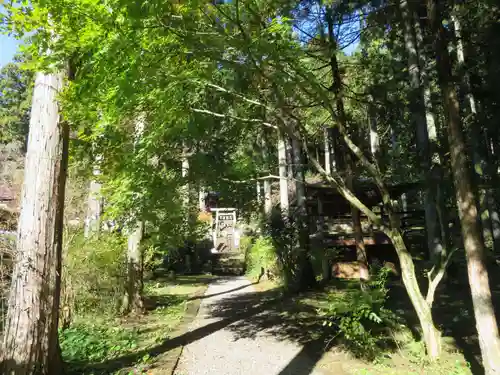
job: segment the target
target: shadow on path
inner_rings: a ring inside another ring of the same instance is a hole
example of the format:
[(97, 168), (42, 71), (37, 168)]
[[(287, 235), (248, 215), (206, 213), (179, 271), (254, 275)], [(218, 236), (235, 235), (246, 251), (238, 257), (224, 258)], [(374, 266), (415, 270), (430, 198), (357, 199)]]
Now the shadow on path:
[[(288, 363), (286, 367), (281, 370), (278, 375), (308, 375), (312, 373), (316, 365), (321, 358), (323, 353), (321, 347), (320, 348), (321, 340), (316, 340), (303, 346), (300, 352)], [(338, 373), (337, 375), (342, 375), (342, 373)]]
[(246, 285), (240, 286), (239, 287), (228, 290), (222, 292), (205, 295), (202, 296), (192, 297), (187, 300), (190, 301), (200, 299), (205, 299), (221, 295), (227, 294), (240, 290), (247, 288), (254, 285), (258, 284), (258, 282), (253, 282), (255, 283), (250, 283)]
[[(156, 346), (145, 350), (104, 362), (87, 366), (97, 371), (104, 370), (109, 373), (132, 366), (139, 361), (147, 354), (154, 357), (180, 346), (184, 346), (201, 339), (221, 329), (228, 328), (235, 334), (235, 340), (245, 337), (254, 339), (258, 333), (264, 331), (279, 340), (286, 340), (306, 345), (279, 375), (289, 374), (306, 375), (310, 373), (321, 356), (324, 339), (322, 335), (322, 327), (318, 322), (313, 308), (306, 305), (302, 305), (292, 297), (283, 298), (280, 290), (270, 290), (272, 291), (242, 293), (219, 300), (209, 307), (211, 318), (221, 318), (219, 320), (188, 332), (180, 336), (168, 339)], [(252, 284), (234, 288), (232, 291), (244, 289)], [(232, 292), (228, 290), (214, 295), (219, 295)], [(299, 362), (302, 370), (298, 372)]]

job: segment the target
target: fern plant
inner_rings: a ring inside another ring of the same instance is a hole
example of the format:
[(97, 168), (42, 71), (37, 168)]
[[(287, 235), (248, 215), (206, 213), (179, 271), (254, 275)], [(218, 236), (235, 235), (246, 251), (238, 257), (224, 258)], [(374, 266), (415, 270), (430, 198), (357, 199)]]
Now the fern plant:
[(326, 308), (318, 310), (323, 320), (323, 325), (332, 332), (330, 342), (335, 339), (340, 341), (357, 356), (373, 359), (387, 340), (391, 340), (392, 335), (387, 334), (395, 327), (398, 320), (397, 316), (385, 307), (388, 290), (386, 286), (389, 270), (381, 268), (363, 288), (346, 289), (343, 294), (336, 293)]

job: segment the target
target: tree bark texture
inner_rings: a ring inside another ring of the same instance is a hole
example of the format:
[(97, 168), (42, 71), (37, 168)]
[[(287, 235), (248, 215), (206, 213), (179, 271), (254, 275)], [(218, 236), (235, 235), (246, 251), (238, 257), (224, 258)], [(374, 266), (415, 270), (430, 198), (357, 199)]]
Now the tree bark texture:
[(472, 184), (470, 167), (467, 160), (467, 151), (464, 140), (457, 93), (452, 80), (452, 68), (448, 48), (447, 32), (443, 26), (441, 12), (438, 1), (432, 0), (428, 4), (428, 16), (431, 21), (433, 31), (436, 36), (435, 47), (439, 81), (448, 128), (452, 170), (456, 193), (456, 197), (467, 260), (467, 266), (475, 317), (483, 363), (486, 375), (500, 374), (500, 340), (497, 323), (493, 307), (487, 269), (484, 260), (485, 252), (484, 245), (481, 240), (481, 233), (476, 205), (476, 198)]
[(280, 181), (279, 179), (280, 195), (280, 203), (281, 211), (284, 217), (288, 217), (289, 209), (288, 181), (287, 168), (287, 164), (286, 145), (284, 136), (283, 132), (279, 131), (278, 138), (278, 155), (279, 169), (279, 173)]
[[(435, 326), (432, 318), (431, 305), (426, 300), (421, 292), (416, 275), (413, 260), (411, 255), (407, 249), (400, 231), (392, 229), (387, 232), (397, 252), (400, 263), (403, 282), (419, 320), (426, 348), (427, 354), (431, 360), (437, 359), (441, 353), (441, 333)], [(397, 228), (398, 224), (394, 223), (391, 225)]]
[(403, 28), (404, 41), (408, 59), (408, 69), (412, 94), (410, 100), (413, 119), (416, 129), (416, 133), (417, 145), (420, 168), (424, 175), (425, 184), (424, 197), (424, 204), (427, 238), (427, 242), (430, 258), (438, 262), (443, 254), (443, 247), (437, 212), (436, 190), (437, 184), (433, 175), (431, 153), (430, 135), (436, 136), (435, 125), (431, 110), (426, 105), (430, 105), (430, 89), (428, 94), (429, 100), (425, 100), (426, 92), (422, 80), (422, 72), (424, 67), (419, 65), (425, 60), (419, 61), (414, 26), (414, 17), (407, 0), (401, 0), (400, 6)]
[(25, 164), (25, 175), (22, 193), (16, 256), (3, 341), (2, 356), (2, 374), (30, 375), (56, 375), (62, 373), (62, 361), (58, 338), (58, 326), (61, 280), (62, 235), (65, 185), (67, 172), (69, 131), (67, 124), (61, 120), (57, 96), (63, 85), (63, 73), (44, 74), (39, 72), (36, 76), (30, 122), (30, 129)]
[[(143, 300), (142, 296), (143, 288), (143, 258), (140, 245), (143, 236), (144, 222), (138, 219), (134, 227), (128, 235), (127, 258), (127, 277), (126, 292), (123, 300), (122, 309), (124, 313), (143, 313)], [(141, 113), (136, 120), (135, 125), (135, 138), (134, 147), (137, 148), (139, 146), (145, 130), (145, 122), (144, 117)]]
[[(479, 125), (476, 123), (478, 112), (476, 101), (471, 89), (469, 73), (465, 65), (465, 54), (461, 34), (461, 25), (457, 15), (452, 13), (451, 17), (454, 27), (456, 42), (456, 49), (457, 61), (462, 73), (462, 82), (468, 109), (472, 119), (471, 130), (472, 148), (473, 146), (472, 158), (474, 165), (474, 170), (477, 176), (477, 185), (481, 184), (492, 169), (489, 165), (489, 161), (487, 157), (486, 146), (483, 142), (483, 139)], [(480, 218), (483, 229), (483, 237), (485, 241), (492, 243), (494, 251), (498, 250), (500, 245), (499, 243), (500, 239), (498, 235), (498, 222), (495, 220), (498, 216), (494, 195), (489, 187), (482, 189), (478, 186), (478, 205)]]
[(129, 235), (128, 237), (127, 258), (127, 288), (123, 303), (123, 308), (125, 313), (142, 313), (144, 309), (142, 294), (143, 288), (143, 257), (140, 245), (143, 237), (144, 223), (140, 221)]

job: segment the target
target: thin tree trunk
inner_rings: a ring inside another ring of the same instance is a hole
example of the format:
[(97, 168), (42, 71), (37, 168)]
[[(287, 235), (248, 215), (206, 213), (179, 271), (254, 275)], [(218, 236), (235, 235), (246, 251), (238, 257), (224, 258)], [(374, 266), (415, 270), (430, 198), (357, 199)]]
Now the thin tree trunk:
[(38, 73), (35, 82), (30, 122), (30, 129), (25, 164), (25, 176), (21, 202), (16, 257), (3, 340), (2, 357), (2, 374), (30, 375), (54, 375), (61, 374), (63, 369), (58, 337), (58, 328), (61, 281), (62, 233), (63, 225), (64, 195), (67, 170), (69, 130), (68, 125), (60, 119), (57, 96), (63, 85), (63, 73), (48, 74)]
[[(322, 269), (322, 282), (326, 283), (331, 280), (331, 264), (328, 250), (324, 244), (324, 240), (325, 222), (323, 206), (321, 199), (318, 196), (317, 200), (318, 222), (317, 235), (317, 239), (323, 248)], [(332, 169), (335, 169), (335, 162), (334, 164), (335, 157), (333, 154), (333, 150), (331, 142), (331, 132), (329, 128), (325, 128), (324, 133), (324, 162), (326, 174), (331, 176), (332, 172)]]
[[(344, 104), (342, 84), (342, 79), (340, 73), (336, 55), (337, 49), (337, 43), (335, 38), (334, 31), (332, 8), (328, 6), (327, 11), (328, 36), (331, 53), (330, 60), (330, 64), (333, 81), (333, 87), (335, 95), (336, 108), (338, 113), (339, 122), (341, 123), (342, 128), (347, 129), (347, 122)], [(360, 280), (366, 280), (369, 278), (366, 248), (364, 243), (364, 239), (362, 231), (361, 219), (359, 209), (351, 204), (351, 213), (353, 225), (353, 231), (356, 247), (357, 260), (360, 266)], [(345, 162), (345, 166), (347, 174), (347, 189), (354, 191), (354, 164), (351, 153), (340, 140), (341, 149), (346, 151), (342, 152)]]
[(256, 195), (257, 203), (259, 207), (259, 209), (262, 205), (262, 197), (261, 186), (260, 181), (256, 181)]
[(378, 131), (377, 120), (374, 105), (373, 103), (369, 103), (369, 120), (368, 118), (369, 125), (369, 132), (370, 150), (374, 161), (377, 162), (380, 148), (380, 141)]
[(285, 139), (286, 149), (287, 167), (288, 189), (288, 194), (291, 206), (293, 206), (297, 199), (296, 192), (296, 185), (294, 182), (294, 173), (295, 167), (294, 163), (293, 146), (292, 141), (288, 136)]
[(279, 169), (279, 173), (280, 181), (279, 179), (280, 195), (280, 208), (284, 218), (287, 218), (289, 213), (289, 205), (288, 184), (286, 148), (285, 140), (282, 132), (280, 130), (278, 133), (278, 155)]
[(428, 136), (430, 147), (430, 155), (432, 155), (431, 159), (440, 159), (436, 149), (437, 140), (437, 131), (435, 115), (432, 109), (433, 107), (431, 97), (430, 83), (426, 67), (427, 66), (424, 51), (425, 46), (424, 43), (420, 21), (417, 12), (413, 11), (412, 13), (413, 17), (416, 42), (416, 49), (418, 56), (420, 77), (423, 93), (423, 99)]
[(127, 289), (123, 303), (125, 313), (144, 313), (144, 307), (142, 295), (143, 287), (143, 257), (140, 245), (142, 240), (144, 225), (142, 221), (139, 221), (128, 237), (127, 258), (127, 268), (128, 272), (127, 285)]
[[(355, 241), (356, 249), (356, 258), (359, 265), (360, 272), (359, 273), (359, 277), (361, 281), (369, 280), (368, 260), (366, 248), (364, 243), (364, 239), (362, 229), (361, 217), (360, 212), (355, 206), (351, 205), (351, 213), (353, 224), (353, 232)], [(353, 185), (352, 172), (348, 179), (347, 187), (353, 192)]]
[(299, 238), (299, 260), (298, 262), (300, 279), (298, 280), (300, 289), (307, 289), (315, 285), (316, 281), (310, 257), (310, 247), (307, 206), (305, 184), (305, 178), (303, 170), (303, 161), (301, 144), (299, 140), (293, 138), (291, 142), (293, 159), (293, 174), (295, 182), (295, 187), (297, 206), (297, 215), (294, 215), (297, 226)]
[(199, 191), (199, 209), (201, 212), (205, 212), (207, 210), (206, 203), (205, 198), (206, 200), (206, 192), (203, 186), (200, 186)]
[[(366, 157), (363, 152), (350, 138), (344, 125), (339, 117), (340, 111), (333, 109), (328, 103), (328, 96), (320, 91), (317, 96), (326, 103), (325, 107), (330, 113), (338, 126), (339, 133), (349, 150), (354, 154), (365, 169), (372, 177), (380, 190), (385, 210), (388, 212), (391, 224), (386, 230), (386, 234), (392, 239), (395, 247), (398, 251), (398, 256), (402, 265), (402, 272), (406, 289), (417, 312), (420, 323), (424, 331), (424, 339), (429, 356), (433, 359), (439, 355), (440, 347), (440, 331), (435, 328), (430, 311), (433, 293), (440, 278), (433, 278), (428, 293), (428, 298), (424, 298), (419, 288), (414, 268), (413, 260), (404, 243), (401, 229), (398, 222), (398, 216), (394, 211), (394, 204), (390, 196), (378, 166), (371, 163)], [(359, 200), (353, 192), (348, 189), (341, 174), (337, 171), (327, 174), (320, 162), (308, 153), (307, 145), (303, 140), (303, 146), (309, 160), (314, 167), (350, 204), (355, 206), (368, 217), (370, 221), (379, 226), (384, 226), (382, 219)], [(292, 129), (284, 118), (280, 117), (280, 127), (286, 129), (288, 133), (297, 139), (298, 133)], [(327, 8), (327, 12), (331, 12), (331, 8)], [(278, 96), (281, 94), (275, 91)], [(441, 275), (444, 268), (440, 271)], [(282, 96), (278, 98), (283, 100)]]
[(414, 18), (407, 0), (402, 0), (400, 3), (401, 14), (404, 28), (403, 32), (406, 50), (408, 55), (408, 69), (412, 91), (411, 106), (416, 128), (418, 152), (420, 164), (420, 168), (424, 175), (425, 180), (424, 203), (428, 249), (430, 257), (436, 263), (440, 262), (444, 250), (441, 237), (441, 231), (438, 223), (436, 192), (435, 192), (437, 184), (432, 173), (432, 169), (430, 135), (436, 136), (435, 124), (430, 107), (425, 106), (430, 104), (430, 90), (427, 94), (429, 97), (428, 103), (425, 99), (426, 90), (421, 82), (423, 67), (419, 65), (423, 63), (424, 59), (419, 60), (414, 32)]
[(393, 152), (396, 152), (398, 148), (398, 141), (396, 132), (394, 128), (394, 126), (390, 126), (391, 144), (391, 148)]
[[(419, 287), (412, 257), (406, 247), (400, 230), (391, 229), (387, 234), (390, 238), (397, 252), (400, 263), (403, 282), (419, 320), (422, 331), (427, 353), (431, 360), (437, 359), (441, 353), (441, 334), (434, 324), (431, 310), (434, 290), (432, 293), (432, 298), (428, 303), (423, 296)], [(393, 222), (392, 226), (398, 229), (398, 224)]]
[[(94, 235), (98, 236), (100, 231), (100, 226), (102, 209), (101, 188), (101, 184), (95, 180), (90, 181), (89, 191), (87, 205), (87, 216), (85, 220), (84, 237), (88, 238)], [(99, 169), (94, 167), (94, 175), (99, 174)]]
[(325, 169), (328, 174), (331, 174), (333, 168), (334, 169), (335, 167), (335, 155), (332, 153), (334, 152), (331, 142), (332, 144), (331, 133), (331, 129), (327, 128), (325, 128), (324, 135), (324, 151)]
[[(382, 183), (379, 187), (383, 193), (383, 202), (389, 216), (391, 227), (385, 230), (386, 233), (391, 240), (397, 252), (401, 267), (403, 281), (407, 292), (418, 317), (423, 333), (426, 348), (430, 359), (435, 359), (439, 356), (441, 351), (440, 332), (434, 325), (431, 312), (432, 303), (435, 290), (441, 278), (433, 278), (430, 282), (430, 287), (426, 297), (421, 293), (416, 276), (412, 257), (405, 245), (400, 229), (398, 216), (394, 212), (390, 197)], [(354, 205), (368, 217), (371, 221), (377, 225), (383, 225), (380, 217), (367, 207), (343, 184), (338, 173), (328, 175), (321, 166), (319, 162), (309, 156), (309, 159), (317, 170), (325, 177), (350, 204)], [(439, 272), (443, 272), (448, 262), (444, 262)], [(362, 158), (361, 150), (356, 155)]]
[(272, 189), (271, 182), (269, 179), (265, 179), (263, 183), (264, 195), (264, 212), (267, 218), (271, 215), (272, 209)]
[(486, 375), (500, 374), (500, 340), (497, 323), (493, 307), (487, 269), (484, 261), (485, 251), (478, 222), (475, 196), (470, 176), (470, 170), (467, 160), (467, 151), (462, 130), (458, 98), (453, 82), (451, 61), (448, 50), (448, 41), (446, 37), (446, 31), (443, 26), (441, 12), (438, 1), (431, 1), (428, 5), (428, 14), (436, 39), (435, 48), (439, 80), (448, 127), (452, 170), (456, 191), (457, 203), (466, 253), (468, 274), (480, 347)]
[(183, 187), (183, 205), (185, 210), (189, 210), (190, 198), (190, 186), (188, 182), (187, 181), (189, 174), (189, 167), (190, 169), (189, 160), (187, 155), (189, 150), (185, 147), (184, 147), (182, 159), (181, 164), (181, 173), (182, 177), (185, 181), (185, 183)]
[[(126, 292), (123, 299), (122, 310), (125, 313), (130, 313), (139, 314), (144, 312), (143, 301), (143, 258), (140, 245), (142, 239), (144, 223), (139, 219), (135, 224), (134, 228), (131, 229), (128, 235), (127, 258), (127, 279)], [(144, 133), (145, 127), (145, 120), (142, 114), (136, 119), (135, 128), (135, 136), (134, 147), (137, 148)]]
[[(263, 182), (264, 209), (264, 213), (266, 218), (270, 217), (272, 210), (272, 188), (270, 179), (265, 179)], [(269, 160), (268, 143), (265, 132), (262, 139), (262, 154), (263, 158), (266, 168), (269, 168)]]

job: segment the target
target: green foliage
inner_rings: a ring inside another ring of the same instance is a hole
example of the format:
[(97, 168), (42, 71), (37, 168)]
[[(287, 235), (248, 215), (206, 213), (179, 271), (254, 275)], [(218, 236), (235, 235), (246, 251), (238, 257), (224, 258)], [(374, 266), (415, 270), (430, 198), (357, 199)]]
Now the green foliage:
[[(205, 287), (206, 283), (212, 279), (205, 276), (181, 276), (175, 281), (154, 281), (145, 282), (144, 289), (146, 306), (149, 310), (147, 314), (124, 318), (116, 317), (116, 313), (108, 310), (100, 311), (98, 316), (95, 311), (89, 311), (79, 312), (72, 326), (59, 332), (63, 358), (69, 366), (71, 374), (104, 375), (145, 374), (155, 360), (155, 356), (148, 355), (148, 350), (164, 342), (185, 316), (187, 303), (190, 297)], [(132, 367), (111, 371), (106, 368), (106, 364), (101, 363), (121, 357), (126, 354), (146, 353), (135, 362)]]
[(24, 144), (27, 137), (29, 125), (29, 116), (34, 74), (30, 71), (22, 69), (19, 61), (16, 63), (10, 63), (4, 66), (0, 70), (0, 143), (7, 143), (16, 141)]
[(137, 329), (125, 329), (122, 327), (116, 327), (108, 321), (109, 325), (77, 324), (70, 328), (60, 332), (60, 343), (64, 359), (70, 362), (80, 362), (95, 363), (99, 362), (132, 352), (137, 347), (139, 335)]
[[(247, 275), (253, 278), (257, 278), (261, 275), (263, 269), (267, 274), (267, 272), (274, 277), (279, 276), (279, 268), (276, 250), (272, 239), (267, 236), (260, 236), (251, 244), (246, 244), (247, 248), (246, 255), (246, 263)], [(243, 242), (249, 242), (248, 238)]]
[(124, 294), (126, 276), (125, 261), (126, 237), (116, 233), (104, 233), (98, 238), (85, 239), (80, 232), (66, 234), (66, 245), (63, 264), (63, 304), (70, 308), (73, 314), (82, 314), (92, 312), (98, 312), (102, 314), (117, 312)]
[(283, 220), (283, 216), (281, 212), (277, 210), (273, 210), (270, 218), (263, 224), (264, 231), (272, 240), (273, 246), (276, 250), (276, 257), (280, 272), (280, 277), (285, 288), (292, 291), (300, 288), (301, 279), (301, 272), (303, 271), (304, 259), (304, 249), (301, 248), (299, 242), (299, 235), (298, 222), (294, 220), (293, 215), (286, 220)]
[[(339, 98), (347, 116), (345, 133), (353, 138), (365, 155), (369, 155), (367, 124), (374, 124), (381, 142), (380, 155), (375, 157), (378, 172), (369, 174), (358, 165), (353, 168), (359, 180), (367, 177), (396, 182), (421, 179), (425, 171), (418, 165), (413, 120), (417, 115), (409, 103), (410, 89), (399, 8), (379, 3), (346, 3), (335, 8), (335, 20), (325, 19), (328, 12), (311, 11), (333, 2), (287, 2), (244, 0), (214, 6), (198, 0), (181, 2), (76, 0), (34, 1), (5, 4), (0, 29), (31, 37), (29, 48), (35, 68), (60, 67), (71, 61), (77, 71), (61, 98), (62, 115), (79, 135), (72, 152), (72, 160), (88, 171), (97, 154), (102, 156), (101, 175), (108, 216), (127, 226), (140, 219), (150, 223), (151, 242), (147, 246), (147, 263), (154, 265), (156, 255), (172, 252), (196, 231), (188, 218), (191, 207), (183, 205), (183, 188), (189, 184), (218, 190), (226, 197), (226, 203), (247, 211), (253, 209), (254, 184), (244, 183), (258, 176), (276, 173), (276, 162), (265, 165), (258, 144), (263, 125), (295, 133), (304, 141), (304, 151), (322, 146), (323, 130), (339, 124)], [(476, 5), (461, 4), (453, 9), (464, 22), (463, 38), (471, 65), (456, 70), (469, 70), (473, 79), (472, 91), (481, 104), (480, 124), (488, 124), (480, 131), (488, 157), (498, 155), (498, 90), (494, 87), (499, 69), (498, 48), (489, 47), (488, 41), (498, 41), (497, 7), (483, 0)], [(123, 239), (107, 240), (103, 242), (77, 242), (68, 249), (64, 295), (77, 311), (114, 309), (123, 291)], [(331, 305), (326, 324), (335, 328), (348, 344), (372, 354), (379, 342), (378, 331), (391, 323), (385, 306), (385, 283), (375, 280), (367, 291), (353, 290)], [(250, 273), (260, 273), (262, 267), (281, 269), (286, 284), (300, 274), (297, 264), (302, 261), (293, 219), (285, 223), (275, 220), (249, 252)], [(10, 66), (1, 75), (2, 95), (0, 99), (0, 143), (25, 135), (28, 84), (15, 67)], [(424, 28), (424, 44), (417, 52), (428, 76), (432, 105), (438, 131), (436, 145), (443, 157), (442, 166), (448, 165), (444, 121), (430, 45), (433, 36)], [(357, 54), (345, 56), (339, 47), (346, 43), (343, 30), (351, 29), (353, 22), (364, 30), (348, 33), (362, 36)], [(344, 93), (335, 92), (332, 58), (337, 56)], [(139, 138), (134, 128), (139, 117), (144, 117), (145, 129)], [(187, 177), (181, 171), (181, 161), (187, 157), (191, 167)], [(335, 35), (325, 35), (328, 20), (335, 23)], [(277, 144), (275, 130), (269, 137), (270, 144)], [(274, 145), (268, 154), (276, 154)]]
[(337, 292), (330, 302), (328, 307), (319, 311), (324, 320), (323, 325), (332, 331), (332, 339), (338, 339), (356, 355), (362, 357), (372, 359), (376, 357), (382, 346), (387, 344), (387, 341), (392, 341), (392, 337), (387, 334), (395, 328), (398, 321), (397, 316), (385, 307), (388, 292), (386, 284), (389, 271), (382, 267), (367, 284), (360, 288), (347, 289), (341, 296)]

